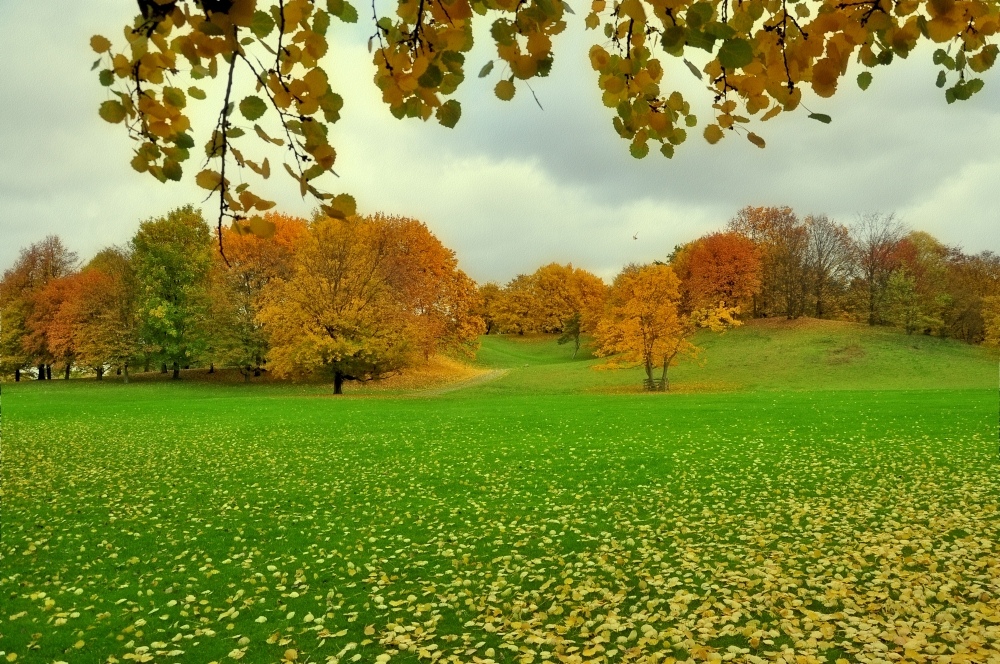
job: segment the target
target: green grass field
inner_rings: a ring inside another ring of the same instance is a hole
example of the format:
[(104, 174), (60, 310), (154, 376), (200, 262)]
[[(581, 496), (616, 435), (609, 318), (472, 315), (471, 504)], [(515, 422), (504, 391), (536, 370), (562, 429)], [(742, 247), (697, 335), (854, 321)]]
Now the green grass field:
[(499, 379), (432, 398), (356, 389), (344, 399), (327, 396), (328, 386), (312, 385), (59, 381), (3, 385), (2, 534), (0, 546), (0, 658), (28, 662), (495, 662), (819, 661), (999, 662), (1000, 653), (1000, 464), (997, 457), (997, 366), (984, 352), (958, 343), (840, 324), (770, 322), (703, 339), (706, 363), (673, 369), (675, 394), (630, 393), (639, 373), (595, 371), (589, 355), (570, 362), (571, 350), (548, 339), (486, 338), (477, 363), (509, 371)]

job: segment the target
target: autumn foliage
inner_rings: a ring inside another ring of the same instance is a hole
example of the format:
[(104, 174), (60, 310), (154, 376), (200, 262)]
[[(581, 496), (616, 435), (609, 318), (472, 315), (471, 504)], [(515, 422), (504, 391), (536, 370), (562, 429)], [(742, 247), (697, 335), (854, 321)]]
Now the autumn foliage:
[(592, 331), (603, 312), (604, 300), (607, 287), (599, 277), (571, 264), (563, 265), (552, 263), (540, 267), (531, 275), (519, 275), (501, 289), (494, 284), (485, 284), (481, 291), (487, 306), (487, 317), (496, 331), (521, 334), (534, 332), (549, 333), (564, 333), (568, 321), (575, 318), (577, 326), (584, 332)]
[(701, 350), (690, 340), (699, 328), (708, 328), (718, 332), (740, 324), (736, 316), (739, 308), (727, 306), (723, 301), (714, 301), (693, 308), (683, 305), (682, 283), (671, 266), (661, 264), (640, 266), (627, 266), (616, 278), (610, 290), (605, 312), (595, 331), (597, 356), (610, 356), (607, 367), (641, 366), (646, 374), (646, 384), (649, 389), (669, 390), (668, 369), (684, 357), (695, 357)]
[(801, 218), (788, 207), (745, 207), (724, 228), (677, 246), (664, 261), (626, 267), (609, 287), (599, 276), (571, 264), (548, 263), (501, 286), (493, 281), (478, 285), (460, 268), (457, 258), (420, 220), (379, 214), (341, 219), (319, 215), (309, 221), (268, 211), (255, 222), (270, 237), (225, 227), (219, 241), (199, 212), (190, 206), (144, 221), (128, 244), (103, 250), (84, 265), (54, 236), (26, 248), (0, 281), (0, 371), (19, 379), (25, 370), (45, 379), (54, 368), (68, 378), (75, 369), (101, 376), (111, 369), (127, 381), (131, 371), (172, 370), (175, 378), (186, 367), (234, 368), (247, 380), (265, 373), (296, 379), (314, 375), (329, 375), (338, 393), (349, 380), (367, 381), (396, 374), (443, 356), (470, 357), (481, 334), (547, 334), (572, 347), (574, 359), (583, 347), (608, 360), (603, 366), (642, 366), (651, 387), (667, 389), (669, 367), (695, 355), (698, 330), (724, 331), (751, 318), (812, 316), (894, 326), (906, 333), (952, 337), (971, 343), (997, 344), (1000, 258), (989, 252), (971, 255), (943, 244), (925, 232), (910, 232), (892, 215), (863, 215), (847, 225), (818, 214)]
[(747, 310), (752, 298), (761, 291), (761, 264), (758, 247), (745, 236), (732, 232), (709, 234), (682, 247), (672, 259), (671, 265), (683, 281), (682, 290), (687, 306), (691, 310), (720, 305), (736, 309)]
[(391, 217), (339, 219), (323, 218), (313, 222), (293, 258), (290, 276), (274, 280), (265, 290), (259, 318), (270, 336), (270, 367), (278, 376), (294, 376), (325, 369), (332, 375), (336, 393), (341, 393), (344, 380), (367, 380), (396, 372), (433, 352), (472, 343), (484, 329), (473, 313), (475, 292), (471, 281), (458, 268), (453, 256), (419, 222)]
[[(821, 98), (833, 97), (854, 62), (862, 65), (855, 82), (863, 90), (872, 84), (873, 72), (907, 56), (922, 43), (935, 44), (932, 57), (947, 103), (968, 99), (985, 85), (980, 75), (994, 66), (999, 48), (992, 41), (999, 30), (997, 0), (913, 0), (905, 2), (806, 0), (794, 3), (756, 0), (734, 4), (717, 0), (593, 0), (581, 22), (597, 34), (588, 54), (602, 104), (614, 111), (613, 128), (639, 159), (653, 148), (669, 158), (697, 127), (709, 144), (737, 134), (761, 149), (766, 145), (755, 124), (803, 107), (804, 88)], [(209, 161), (192, 179), (218, 198), (218, 229), (227, 218), (234, 227), (265, 235), (270, 231), (260, 214), (276, 204), (256, 193), (247, 178), (268, 180), (273, 170), (286, 172), (302, 195), (313, 195), (325, 215), (343, 218), (356, 211), (350, 195), (328, 193), (317, 180), (333, 170), (337, 155), (329, 128), (339, 120), (344, 100), (332, 84), (340, 75), (323, 67), (330, 41), (341, 23), (357, 23), (360, 12), (347, 0), (223, 0), (138, 0), (139, 12), (114, 41), (97, 34), (91, 39), (99, 83), (109, 91), (98, 112), (106, 122), (124, 125), (135, 145), (131, 167), (162, 182), (183, 178), (185, 162), (204, 153)], [(391, 115), (455, 126), (463, 113), (456, 92), (467, 77), (477, 16), (489, 14), (496, 56), (477, 69), (479, 78), (490, 77), (496, 97), (507, 102), (533, 78), (548, 76), (555, 65), (553, 40), (565, 30), (575, 11), (569, 2), (543, 0), (398, 0), (388, 16), (372, 5), (369, 43), (374, 81)], [(675, 81), (690, 72), (701, 80), (709, 118), (701, 121)], [(216, 123), (202, 135), (195, 135), (190, 114), (210, 96)], [(699, 68), (687, 57), (703, 51), (708, 61)], [(807, 111), (812, 119), (829, 123), (829, 114)], [(281, 167), (271, 168), (269, 152), (280, 155)]]

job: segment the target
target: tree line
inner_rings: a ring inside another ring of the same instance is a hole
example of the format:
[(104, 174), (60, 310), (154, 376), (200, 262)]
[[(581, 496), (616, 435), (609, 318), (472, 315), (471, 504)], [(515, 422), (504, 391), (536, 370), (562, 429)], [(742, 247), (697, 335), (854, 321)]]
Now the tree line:
[[(894, 326), (908, 332), (955, 338), (975, 345), (986, 340), (1000, 288), (1000, 256), (988, 251), (972, 255), (946, 245), (924, 231), (910, 231), (895, 215), (870, 214), (859, 216), (848, 226), (823, 215), (800, 217), (789, 207), (745, 207), (729, 220), (724, 229), (675, 247), (664, 262), (679, 280), (679, 307), (688, 313), (718, 304), (738, 312), (738, 319), (777, 317), (792, 319), (804, 316)], [(530, 275), (519, 275), (504, 286), (489, 282), (479, 288), (485, 299), (485, 322), (489, 332), (522, 334), (526, 332), (573, 333), (578, 315), (592, 331), (605, 309), (595, 276), (570, 267), (547, 265)]]
[(200, 213), (188, 206), (143, 223), (126, 246), (104, 249), (80, 268), (78, 258), (55, 236), (25, 248), (0, 282), (2, 336), (0, 340), (0, 369), (17, 380), (31, 366), (39, 379), (51, 378), (53, 364), (68, 378), (73, 367), (91, 370), (99, 380), (111, 368), (128, 380), (130, 370), (172, 372), (175, 379), (187, 366), (236, 367), (247, 378), (267, 370), (278, 376), (297, 376), (325, 369), (332, 377), (339, 394), (345, 380), (365, 380), (391, 373), (435, 353), (472, 348), (482, 331), (481, 319), (472, 311), (478, 295), (475, 283), (457, 267), (457, 259), (417, 220), (380, 215), (347, 219), (318, 217), (310, 222), (273, 213), (262, 219), (268, 237), (226, 229), (215, 239)]
[(383, 215), (342, 219), (318, 216), (309, 221), (270, 212), (252, 233), (238, 227), (214, 233), (196, 209), (184, 207), (143, 223), (128, 244), (103, 250), (81, 266), (78, 256), (53, 235), (24, 249), (0, 282), (0, 372), (17, 380), (26, 372), (50, 380), (54, 366), (67, 379), (75, 367), (101, 377), (111, 369), (127, 380), (134, 370), (172, 372), (175, 379), (186, 366), (237, 368), (246, 379), (268, 371), (279, 377), (299, 377), (325, 371), (339, 395), (346, 380), (366, 381), (392, 374), (440, 353), (474, 352), (480, 334), (551, 333), (577, 353), (585, 342), (611, 366), (642, 366), (650, 389), (669, 389), (668, 367), (700, 351), (692, 340), (697, 329), (725, 330), (751, 318), (812, 316), (895, 326), (909, 334), (927, 334), (996, 345), (1000, 339), (1000, 257), (990, 252), (969, 255), (923, 232), (909, 231), (894, 215), (861, 215), (849, 226), (820, 215), (801, 218), (788, 207), (745, 207), (721, 229), (675, 248), (663, 261), (625, 267), (609, 285), (596, 275), (573, 265), (548, 264), (504, 284), (477, 284), (458, 267), (457, 258), (419, 220)]

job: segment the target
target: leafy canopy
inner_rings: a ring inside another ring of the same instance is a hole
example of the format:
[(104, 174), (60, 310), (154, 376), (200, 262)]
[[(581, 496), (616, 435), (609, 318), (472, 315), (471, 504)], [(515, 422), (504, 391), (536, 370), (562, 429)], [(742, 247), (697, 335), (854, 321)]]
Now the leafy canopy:
[[(250, 189), (248, 170), (267, 180), (272, 171), (268, 156), (253, 156), (265, 145), (285, 149), (282, 169), (295, 181), (301, 194), (315, 197), (326, 215), (343, 219), (356, 211), (352, 196), (329, 193), (316, 180), (333, 169), (337, 155), (328, 135), (344, 103), (321, 64), (335, 24), (358, 22), (359, 12), (348, 0), (137, 0), (140, 14), (124, 28), (119, 44), (97, 34), (91, 40), (100, 82), (110, 90), (98, 113), (109, 123), (123, 124), (136, 143), (131, 166), (161, 181), (180, 180), (191, 157), (202, 163), (194, 182), (219, 198), (219, 223), (228, 218), (235, 228), (266, 236), (270, 229), (258, 216), (275, 205)], [(993, 67), (999, 48), (992, 42), (1000, 26), (999, 0), (750, 0), (734, 3), (710, 0), (592, 0), (584, 25), (604, 35), (588, 52), (604, 105), (615, 110), (614, 127), (637, 159), (647, 155), (651, 144), (669, 158), (698, 123), (688, 100), (665, 79), (667, 56), (679, 60), (705, 84), (714, 115), (701, 132), (710, 144), (736, 132), (763, 149), (765, 140), (748, 129), (752, 117), (764, 121), (801, 106), (803, 86), (823, 97), (833, 96), (853, 59), (864, 65), (856, 83), (864, 90), (873, 82), (872, 70), (908, 56), (922, 40), (941, 45), (932, 55), (948, 103), (968, 99), (984, 86), (979, 74)], [(393, 116), (435, 120), (453, 128), (463, 114), (455, 93), (465, 78), (466, 55), (473, 46), (473, 20), (489, 14), (497, 56), (478, 71), (479, 78), (494, 77), (496, 97), (509, 101), (531, 79), (548, 75), (553, 65), (553, 38), (564, 31), (573, 8), (564, 0), (397, 0), (393, 14), (381, 17), (372, 3), (373, 32), (368, 41), (377, 85)], [(210, 98), (219, 115), (211, 132), (196, 141), (190, 119), (191, 107)], [(700, 69), (686, 57), (701, 50), (710, 58)], [(830, 123), (829, 115), (809, 112), (812, 119)]]

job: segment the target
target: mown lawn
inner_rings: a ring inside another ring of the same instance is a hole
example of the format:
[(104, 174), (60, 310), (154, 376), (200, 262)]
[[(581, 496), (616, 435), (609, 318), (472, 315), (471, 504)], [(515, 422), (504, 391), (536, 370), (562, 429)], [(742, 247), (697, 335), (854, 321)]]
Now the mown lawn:
[[(3, 505), (0, 550), (0, 652), (26, 662), (350, 662), (419, 661), (503, 662), (748, 661), (1000, 661), (1000, 474), (996, 438), (996, 392), (983, 387), (945, 390), (751, 390), (661, 395), (591, 394), (580, 376), (576, 393), (544, 394), (545, 365), (564, 387), (576, 363), (542, 361), (567, 349), (542, 342), (489, 340), (480, 362), (513, 370), (493, 383), (435, 398), (331, 398), (318, 387), (250, 387), (183, 383), (35, 383), (3, 386)], [(588, 372), (601, 390), (608, 374)]]

